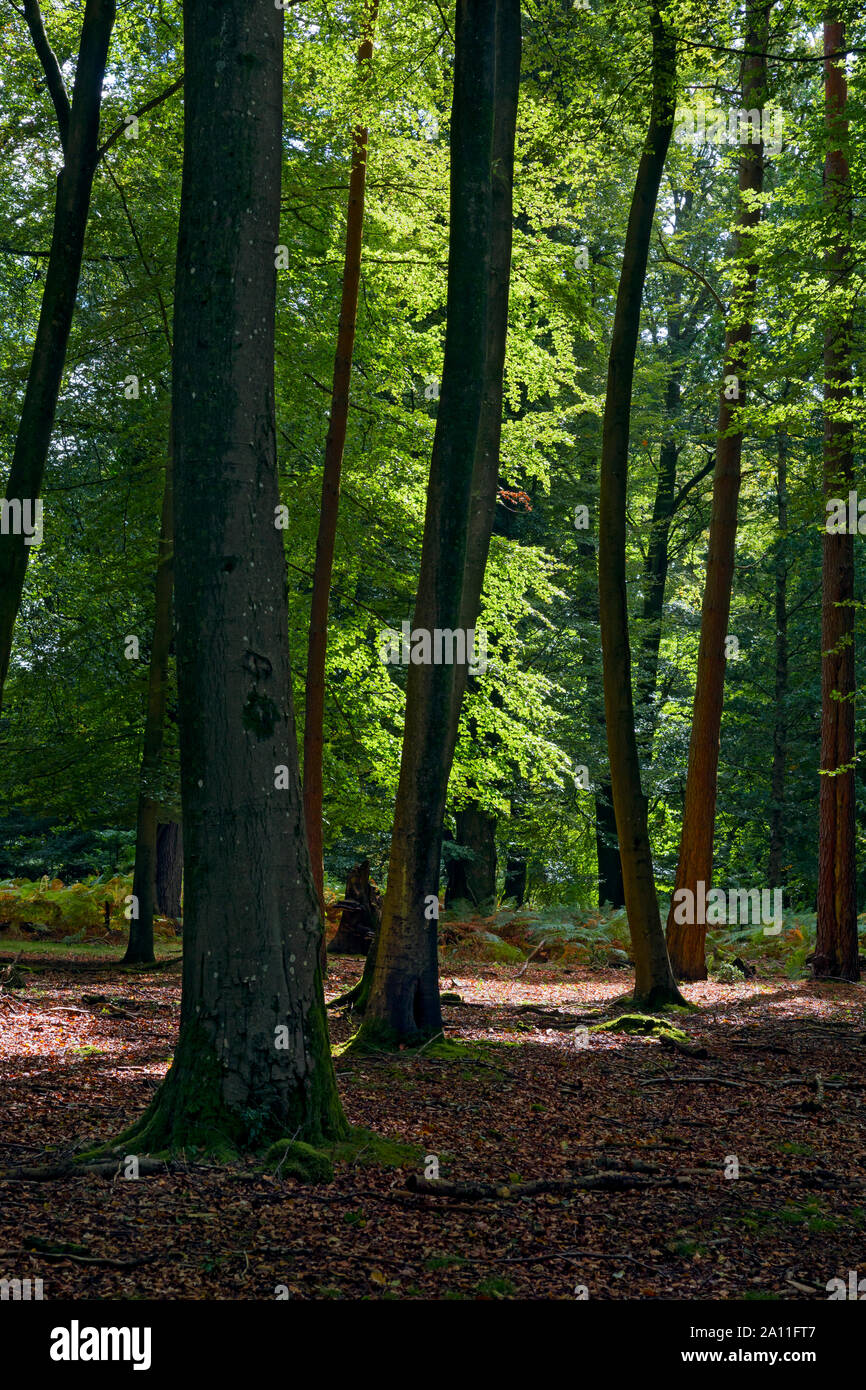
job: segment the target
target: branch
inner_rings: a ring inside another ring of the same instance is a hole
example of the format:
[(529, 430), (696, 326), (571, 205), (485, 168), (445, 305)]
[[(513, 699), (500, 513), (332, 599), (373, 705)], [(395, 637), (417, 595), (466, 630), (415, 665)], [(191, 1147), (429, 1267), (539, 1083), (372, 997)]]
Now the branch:
[(727, 318), (728, 310), (716, 291), (707, 279), (699, 272), (671, 255), (661, 236), (661, 231), (656, 231), (659, 245), (665, 260), (679, 267), (700, 280), (709, 291), (722, 311), (723, 316)]
[[(147, 102), (131, 114), (137, 118), (159, 105), (183, 86), (184, 80), (184, 74), (156, 97)], [(129, 117), (126, 117), (122, 125), (118, 126), (101, 146), (97, 149), (97, 161), (101, 159), (127, 129)]]
[(48, 40), (37, 0), (24, 0), (24, 14), (37, 55), (41, 63), (55, 110), (63, 153), (66, 154), (70, 122), (70, 104), (58, 62)]

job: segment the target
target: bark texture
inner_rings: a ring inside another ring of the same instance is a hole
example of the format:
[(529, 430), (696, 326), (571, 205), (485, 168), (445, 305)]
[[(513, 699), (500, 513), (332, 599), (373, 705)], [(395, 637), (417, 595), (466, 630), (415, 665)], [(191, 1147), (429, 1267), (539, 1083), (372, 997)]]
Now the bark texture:
[(183, 986), (180, 1035), (171, 1071), (142, 1122), (127, 1137), (152, 1151), (167, 1148), (250, 1149), (281, 1135), (317, 1143), (345, 1134), (328, 1044), (318, 952), (321, 925), (304, 830), (289, 665), (286, 569), (281, 534), (275, 525), (278, 505), (274, 406), (275, 250), (279, 237), (283, 77), (283, 15), (275, 6), (251, 8), (244, 0), (186, 0), (183, 42), (187, 53), (184, 162), (175, 297), (173, 386), (175, 462), (176, 609), (182, 794), (186, 868)]
[[(855, 823), (855, 783), (854, 536), (849, 529), (843, 534), (823, 534), (822, 593), (822, 699), (816, 950), (813, 963), (814, 975), (859, 980), (856, 894)], [(826, 15), (824, 29), (825, 119), (828, 143), (824, 169), (824, 193), (831, 239), (826, 265), (831, 288), (824, 351), (825, 399), (824, 456), (824, 497), (847, 498), (854, 479), (853, 428), (846, 414), (851, 402), (853, 324), (849, 297), (845, 292), (852, 265), (852, 195), (850, 171), (845, 151), (848, 135), (845, 59), (832, 56), (845, 48), (844, 27), (832, 9)]]

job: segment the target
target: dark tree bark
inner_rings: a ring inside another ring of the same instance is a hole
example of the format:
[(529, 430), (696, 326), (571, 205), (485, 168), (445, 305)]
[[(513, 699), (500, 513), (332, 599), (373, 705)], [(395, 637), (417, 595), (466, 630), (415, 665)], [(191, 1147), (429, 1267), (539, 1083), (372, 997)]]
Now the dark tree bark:
[[(832, 976), (855, 981), (860, 978), (856, 911), (855, 782), (854, 537), (849, 530), (842, 534), (823, 534), (822, 597), (822, 705), (819, 816), (817, 934), (813, 970), (816, 977)], [(845, 48), (845, 31), (834, 8), (826, 13), (824, 28), (825, 121), (828, 143), (824, 169), (824, 195), (831, 232), (831, 246), (826, 259), (831, 292), (825, 336), (824, 361), (825, 389), (824, 466), (825, 497), (847, 498), (854, 476), (853, 427), (846, 414), (851, 408), (853, 317), (847, 287), (852, 267), (852, 185), (845, 149), (848, 141), (846, 59), (833, 56)]]
[(182, 826), (177, 820), (158, 825), (157, 833), (156, 906), (157, 913), (178, 921), (182, 916), (183, 841)]
[(172, 594), (174, 553), (173, 538), (173, 472), (172, 445), (170, 440), (166, 469), (155, 588), (155, 617), (148, 680), (147, 702), (138, 799), (135, 864), (133, 878), (133, 912), (124, 964), (154, 962), (153, 918), (157, 905), (158, 837), (157, 828), (161, 801), (159, 781), (161, 771), (173, 622)]
[(176, 610), (182, 798), (186, 864), (183, 984), (180, 1033), (171, 1070), (144, 1119), (124, 1139), (145, 1148), (251, 1149), (284, 1134), (313, 1144), (345, 1135), (328, 1042), (318, 953), (321, 923), (305, 838), (291, 689), (285, 556), (276, 520), (278, 505), (274, 401), (275, 251), (279, 238), (283, 79), (283, 14), (274, 6), (249, 6), (245, 0), (187, 0), (184, 9), (186, 76), (184, 163), (175, 294), (173, 385), (175, 464)]
[[(741, 476), (742, 436), (737, 420), (746, 398), (746, 379), (757, 279), (754, 232), (760, 221), (760, 205), (751, 204), (744, 195), (761, 194), (764, 166), (763, 143), (744, 144), (738, 163), (739, 212), (732, 253), (742, 266), (743, 282), (735, 296), (726, 331), (724, 379), (720, 392), (712, 506), (683, 821), (675, 888), (697, 894), (697, 884), (703, 882), (708, 892), (712, 881), (714, 832), (728, 627), (733, 579)], [(742, 94), (744, 109), (763, 111), (766, 95), (766, 47), (770, 5), (764, 0), (750, 0), (746, 11), (745, 42), (746, 55), (742, 61)], [(667, 943), (674, 974), (682, 980), (701, 980), (707, 977), (705, 954), (706, 923), (677, 923), (675, 895), (668, 916)], [(736, 397), (728, 398), (731, 377), (736, 379)]]
[[(360, 125), (354, 129), (347, 216), (342, 294), (334, 363), (330, 419), (326, 443), (319, 522), (313, 580), (305, 689), (303, 792), (305, 818), (313, 875), (324, 923), (324, 877), (322, 819), (323, 797), (322, 766), (324, 727), (325, 674), (329, 604), (339, 507), (341, 472), (348, 420), (352, 363), (360, 282), (366, 178), (368, 129)], [(363, 37), (356, 56), (361, 70), (371, 63), (379, 0), (370, 0), (365, 17)], [(325, 960), (323, 935), (322, 949), (323, 967)]]
[(630, 420), (634, 367), (650, 238), (661, 179), (674, 122), (676, 91), (676, 40), (662, 19), (663, 5), (654, 5), (651, 18), (653, 49), (652, 71), (653, 83), (652, 108), (646, 146), (640, 162), (629, 217), (613, 327), (608, 370), (600, 469), (599, 536), (599, 604), (603, 658), (605, 709), (610, 770), (625, 897), (635, 963), (635, 1006), (652, 1009), (671, 1002), (682, 1002), (671, 972), (661, 926), (647, 825), (647, 804), (642, 792), (633, 705), (626, 583), (626, 514)]
[(776, 634), (775, 651), (773, 757), (771, 776), (770, 837), (768, 868), (769, 887), (784, 887), (786, 879), (784, 862), (785, 850), (784, 800), (785, 796), (787, 745), (788, 629), (787, 593), (788, 560), (786, 550), (788, 523), (787, 488), (787, 443), (784, 433), (780, 428), (777, 439), (777, 516), (779, 532), (774, 561), (774, 599)]
[[(86, 0), (71, 104), (69, 103), (57, 61), (45, 35), (37, 0), (25, 0), (25, 14), (55, 107), (65, 161), (57, 180), (53, 230), (40, 314), (5, 499), (34, 502), (40, 497), (76, 299), (97, 153), (102, 88), (109, 43), (115, 16), (115, 0)], [(10, 533), (0, 535), (0, 708), (11, 655), (13, 629), (20, 605), (31, 548), (24, 535)]]
[(457, 844), (473, 852), (472, 860), (455, 859), (448, 862), (445, 907), (450, 907), (455, 901), (470, 901), (476, 906), (492, 903), (496, 896), (497, 858), (496, 843), (496, 818), (488, 815), (477, 804), (470, 804), (456, 813)]
[(609, 904), (620, 909), (625, 903), (622, 867), (616, 828), (616, 819), (611, 784), (605, 781), (598, 789), (595, 795), (595, 813), (598, 874), (598, 895), (599, 907)]
[(370, 865), (367, 859), (350, 871), (341, 905), (342, 911), (337, 933), (328, 948), (332, 954), (368, 955), (375, 934), (381, 922), (382, 898), (377, 886), (370, 878)]
[[(451, 136), (451, 209), (447, 323), (441, 391), (431, 465), (414, 627), (427, 630), (473, 628), (477, 617), (495, 504), (511, 245), (513, 157), (521, 46), (519, 0), (458, 0)], [(441, 1030), (436, 932), (425, 912), (425, 904), (438, 890), (444, 807), (467, 671), (467, 663), (409, 666), (405, 728), (386, 897), (363, 1029), (391, 1041), (431, 1035)]]
[(526, 858), (517, 851), (513, 851), (507, 856), (503, 898), (513, 900), (517, 907), (523, 906), (526, 896), (528, 867)]

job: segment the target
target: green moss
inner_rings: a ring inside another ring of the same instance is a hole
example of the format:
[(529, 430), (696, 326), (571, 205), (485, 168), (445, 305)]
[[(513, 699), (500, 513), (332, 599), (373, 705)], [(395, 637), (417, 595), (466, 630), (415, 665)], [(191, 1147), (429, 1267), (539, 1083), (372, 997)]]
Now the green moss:
[(415, 1167), (423, 1160), (423, 1151), (419, 1146), (408, 1144), (382, 1136), (372, 1131), (358, 1127), (351, 1127), (348, 1138), (331, 1145), (326, 1151), (334, 1163), (342, 1162), (362, 1165), (375, 1165), (394, 1168)]
[(284, 1177), (289, 1176), (303, 1182), (316, 1183), (327, 1183), (332, 1181), (334, 1176), (333, 1165), (329, 1156), (324, 1152), (306, 1143), (297, 1140), (283, 1139), (271, 1145), (265, 1155), (265, 1161), (270, 1165), (274, 1165), (275, 1172)]
[(589, 1031), (635, 1034), (657, 1037), (664, 1036), (678, 1042), (689, 1042), (689, 1037), (685, 1032), (651, 1015), (642, 1014), (626, 1014), (604, 1023), (590, 1025)]

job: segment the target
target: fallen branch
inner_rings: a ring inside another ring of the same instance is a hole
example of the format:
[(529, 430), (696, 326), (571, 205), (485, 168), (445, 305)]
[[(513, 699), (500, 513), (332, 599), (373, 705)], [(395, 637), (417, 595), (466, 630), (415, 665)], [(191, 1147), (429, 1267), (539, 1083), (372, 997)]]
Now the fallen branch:
[(455, 1183), (440, 1179), (426, 1179), (411, 1173), (406, 1181), (406, 1189), (417, 1194), (472, 1200), (479, 1198), (520, 1198), (546, 1193), (566, 1194), (584, 1190), (624, 1191), (631, 1189), (644, 1189), (662, 1186), (685, 1187), (690, 1185), (689, 1180), (676, 1176), (653, 1178), (630, 1172), (607, 1172), (590, 1174), (574, 1178), (544, 1179), (511, 1185), (507, 1183)]

